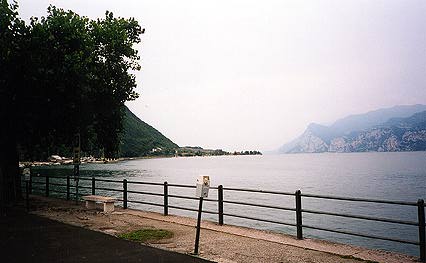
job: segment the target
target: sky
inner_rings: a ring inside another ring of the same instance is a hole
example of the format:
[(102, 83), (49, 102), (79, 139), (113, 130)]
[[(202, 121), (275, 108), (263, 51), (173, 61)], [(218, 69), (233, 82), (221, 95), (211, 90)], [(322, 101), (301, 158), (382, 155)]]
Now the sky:
[(126, 104), (137, 116), (157, 129), (180, 146), (195, 146), (232, 151), (237, 150), (274, 150), (301, 134), (309, 123), (331, 124), (337, 119), (350, 115), (396, 105), (426, 104), (426, 0), (334, 0), (293, 1), (205, 0), (169, 0), (61, 0), (18, 0), (20, 16), (26, 20), (33, 16), (45, 16), (49, 4), (69, 10), (93, 19), (104, 16), (106, 10), (112, 11), (115, 16), (136, 18), (145, 30), (141, 43), (136, 47), (140, 52), (142, 69), (136, 76), (140, 98)]

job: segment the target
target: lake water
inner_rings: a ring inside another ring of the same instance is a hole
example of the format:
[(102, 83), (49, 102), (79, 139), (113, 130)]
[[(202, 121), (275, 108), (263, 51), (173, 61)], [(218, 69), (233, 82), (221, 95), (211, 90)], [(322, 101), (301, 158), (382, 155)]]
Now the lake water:
[[(248, 188), (289, 192), (293, 193), (298, 189), (305, 193), (393, 200), (416, 202), (419, 198), (426, 199), (426, 152), (408, 152), (404, 153), (289, 154), (285, 155), (196, 157), (183, 158), (141, 159), (108, 164), (85, 164), (80, 167), (82, 177), (104, 177), (112, 179), (151, 182), (163, 182), (195, 185), (197, 175), (210, 175), (212, 186), (222, 185), (226, 187)], [(309, 225), (416, 241), (418, 240), (418, 227), (303, 213), (303, 223)], [(302, 202), (303, 209), (321, 210), (331, 212), (355, 214), (413, 221), (417, 221), (417, 207), (328, 200), (303, 197)], [(418, 256), (417, 246), (306, 229), (304, 229), (304, 236), (375, 248), (397, 251)], [(224, 204), (224, 212), (249, 216), (291, 223), (295, 223), (295, 212), (228, 204)], [(294, 196), (284, 196), (224, 191), (224, 199), (287, 207), (295, 207)], [(224, 216), (225, 224), (234, 224), (296, 235), (295, 227), (286, 226)], [(33, 174), (72, 175), (72, 166), (54, 166), (35, 169)], [(185, 206), (195, 209), (199, 206), (196, 200), (170, 198), (169, 205)], [(141, 200), (151, 202), (162, 203), (164, 197), (129, 194), (129, 200)], [(128, 190), (162, 192), (162, 186), (129, 185)], [(194, 196), (194, 189), (170, 187), (169, 194)], [(129, 203), (129, 207), (139, 209), (162, 212), (162, 207)], [(169, 209), (170, 214), (197, 217), (195, 212), (173, 209)], [(205, 210), (217, 211), (217, 202), (205, 202)], [(114, 187), (120, 190), (122, 185), (98, 182), (97, 187)], [(217, 215), (203, 214), (204, 219), (217, 221)], [(208, 198), (217, 199), (217, 191), (211, 190)], [(90, 186), (90, 181), (80, 181), (80, 185)], [(89, 193), (90, 189), (80, 189), (84, 193)], [(116, 197), (121, 197), (119, 192)]]

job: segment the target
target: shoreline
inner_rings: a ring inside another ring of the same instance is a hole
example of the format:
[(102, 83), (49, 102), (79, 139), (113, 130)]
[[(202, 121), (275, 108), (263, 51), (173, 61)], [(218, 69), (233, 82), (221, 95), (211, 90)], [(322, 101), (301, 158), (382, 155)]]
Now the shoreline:
[[(144, 159), (157, 159), (170, 158), (174, 158), (174, 156), (143, 156), (141, 157), (124, 157), (116, 159), (112, 159), (100, 160), (99, 159), (87, 161), (81, 161), (80, 164), (105, 164), (116, 163), (126, 161)], [(20, 167), (29, 166), (64, 166), (73, 165), (72, 160), (68, 159), (66, 159), (66, 160), (62, 162), (58, 161), (20, 161), (19, 164)]]
[[(426, 151), (421, 150), (419, 151), (393, 151), (381, 152), (377, 151), (355, 152), (329, 152), (307, 153), (268, 153), (260, 155), (236, 155), (232, 154), (226, 155), (214, 155), (192, 156), (175, 156), (167, 155), (151, 156), (129, 157), (121, 157), (117, 159), (106, 159), (104, 160), (100, 159), (81, 161), (80, 164), (89, 164), (93, 163), (98, 164), (103, 164), (116, 163), (126, 161), (148, 159), (156, 159), (179, 158), (186, 158), (203, 157), (238, 156), (280, 156), (303, 155), (316, 155), (320, 154), (329, 155), (342, 154), (346, 155), (355, 154), (387, 154), (410, 153), (418, 153), (422, 152), (426, 153)], [(19, 164), (20, 167), (29, 166), (44, 166), (67, 165), (73, 165), (72, 160), (68, 158), (63, 161), (20, 161)]]
[[(235, 155), (231, 154), (229, 155), (215, 155), (193, 156), (152, 156), (130, 157), (123, 157), (116, 159), (99, 160), (85, 161), (81, 161), (80, 164), (106, 164), (117, 163), (127, 161), (137, 160), (150, 159), (157, 159), (180, 158), (195, 158), (200, 157), (204, 158), (207, 157), (212, 157), (235, 156), (263, 156), (261, 155)], [(19, 167), (33, 166), (37, 167), (42, 166), (66, 166), (73, 165), (72, 160), (67, 159), (63, 162), (51, 161), (19, 161)]]

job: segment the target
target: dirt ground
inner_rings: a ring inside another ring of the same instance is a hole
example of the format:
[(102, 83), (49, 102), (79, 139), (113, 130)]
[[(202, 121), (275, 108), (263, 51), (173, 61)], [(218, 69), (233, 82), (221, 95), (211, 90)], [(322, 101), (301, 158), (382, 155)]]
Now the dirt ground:
[[(415, 258), (405, 255), (375, 250), (311, 239), (298, 240), (291, 236), (246, 228), (226, 225), (220, 226), (213, 222), (203, 221), (202, 225), (199, 256), (206, 259), (219, 262), (306, 262), (330, 263), (335, 262), (384, 262), (388, 263), (411, 262), (417, 262)], [(195, 229), (196, 219), (170, 215), (166, 216), (157, 213), (118, 208), (113, 212), (108, 214), (98, 210), (87, 210), (82, 202), (76, 206), (75, 202), (42, 197), (38, 196), (32, 196), (31, 203), (31, 213), (73, 225), (114, 235), (145, 228), (164, 229), (174, 233), (173, 238), (150, 242), (150, 246), (183, 253), (192, 253), (194, 249)]]

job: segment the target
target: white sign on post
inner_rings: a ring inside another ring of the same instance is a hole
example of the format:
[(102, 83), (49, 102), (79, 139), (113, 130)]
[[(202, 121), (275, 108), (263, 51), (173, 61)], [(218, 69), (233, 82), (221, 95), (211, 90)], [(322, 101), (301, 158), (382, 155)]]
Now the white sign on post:
[(196, 197), (200, 197), (207, 198), (208, 196), (209, 189), (210, 185), (210, 181), (209, 176), (202, 175), (197, 178), (196, 187)]
[(24, 179), (25, 181), (29, 181), (30, 179), (30, 175), (31, 171), (30, 173), (30, 168), (26, 167), (25, 169), (24, 167), (22, 174), (24, 175)]

